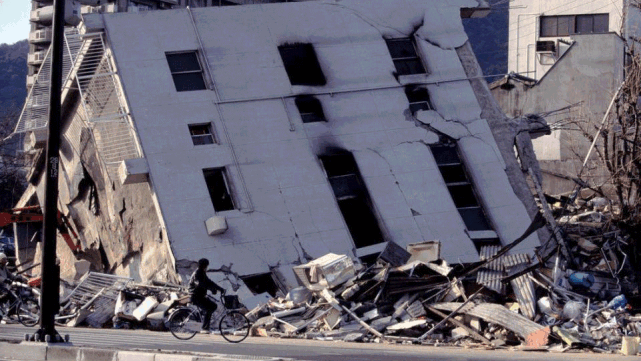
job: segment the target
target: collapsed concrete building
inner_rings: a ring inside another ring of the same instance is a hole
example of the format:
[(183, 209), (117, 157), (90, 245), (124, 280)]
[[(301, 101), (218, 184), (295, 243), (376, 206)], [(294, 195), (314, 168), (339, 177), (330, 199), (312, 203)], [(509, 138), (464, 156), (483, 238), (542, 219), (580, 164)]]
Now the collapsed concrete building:
[[(196, 260), (207, 256), (213, 268), (222, 268), (217, 281), (247, 286), (254, 294), (297, 286), (292, 267), (329, 253), (344, 254), (370, 263), (392, 242), (398, 246), (440, 240), (442, 257), (451, 262), (474, 262), (489, 248), (504, 245), (524, 234), (538, 210), (513, 149), (518, 128), (504, 116), (492, 97), (461, 25), (461, 15), (474, 16), (488, 9), (474, 0), (440, 1), (436, 0), (368, 1), (345, 0), (271, 4), (107, 14), (86, 14), (80, 27), (67, 31), (67, 74), (63, 95), (64, 119), (59, 208), (79, 237), (75, 240), (57, 242), (63, 276), (72, 276), (76, 259), (90, 260), (92, 269), (147, 280), (177, 282), (191, 271)], [(18, 206), (42, 204), (46, 112), (39, 86), (46, 86), (49, 62), (45, 59), (16, 130), (28, 134), (25, 150), (34, 157), (28, 188)], [(38, 258), (38, 224), (15, 224), (21, 262)], [(548, 237), (532, 234), (513, 251), (530, 252)]]

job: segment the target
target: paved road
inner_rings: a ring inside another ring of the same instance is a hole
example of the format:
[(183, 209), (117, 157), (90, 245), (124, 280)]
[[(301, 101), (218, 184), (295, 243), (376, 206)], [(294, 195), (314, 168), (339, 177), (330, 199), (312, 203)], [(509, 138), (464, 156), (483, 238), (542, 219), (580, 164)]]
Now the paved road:
[[(360, 343), (349, 343), (337, 341), (325, 341), (250, 337), (240, 344), (230, 344), (217, 335), (197, 335), (194, 339), (187, 341), (176, 340), (169, 332), (154, 332), (143, 330), (128, 330), (73, 328), (58, 327), (57, 330), (62, 334), (69, 334), (74, 345), (79, 346), (128, 350), (142, 350), (183, 351), (261, 356), (283, 357), (307, 361), (324, 361), (347, 360), (353, 361), (436, 360), (541, 360), (552, 361), (579, 360), (604, 361), (610, 359), (617, 359), (623, 356), (585, 353), (550, 353), (498, 350), (467, 349), (461, 348), (408, 345)], [(0, 325), (0, 341), (18, 341), (23, 339), (25, 333), (33, 333), (36, 328), (26, 328), (20, 325)]]

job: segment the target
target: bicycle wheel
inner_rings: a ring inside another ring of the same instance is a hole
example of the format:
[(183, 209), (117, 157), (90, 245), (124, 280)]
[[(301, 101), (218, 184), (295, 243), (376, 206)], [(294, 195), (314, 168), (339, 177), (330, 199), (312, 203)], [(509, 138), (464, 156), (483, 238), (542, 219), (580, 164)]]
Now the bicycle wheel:
[(182, 308), (175, 311), (169, 318), (169, 329), (173, 336), (182, 340), (188, 340), (195, 336), (201, 328), (202, 324), (202, 319), (200, 313), (189, 308)]
[(36, 325), (39, 321), (40, 313), (40, 308), (38, 300), (31, 298), (22, 298), (17, 306), (17, 310), (18, 320), (21, 324), (28, 327), (32, 327)]
[(248, 319), (241, 313), (237, 311), (228, 311), (221, 319), (219, 325), (219, 330), (224, 339), (233, 343), (238, 343), (244, 340), (249, 334), (251, 325)]

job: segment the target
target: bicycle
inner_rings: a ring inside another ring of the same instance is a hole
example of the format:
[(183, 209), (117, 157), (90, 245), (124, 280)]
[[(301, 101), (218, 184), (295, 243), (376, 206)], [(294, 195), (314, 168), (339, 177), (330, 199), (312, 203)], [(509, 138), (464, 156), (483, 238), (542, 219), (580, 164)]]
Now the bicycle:
[[(238, 310), (242, 307), (238, 300), (238, 296), (226, 296), (223, 294), (218, 298), (207, 295), (222, 306), (223, 315), (218, 323), (218, 331), (223, 338), (229, 342), (233, 343), (237, 343), (241, 342), (249, 335), (251, 324), (245, 315)], [(170, 316), (168, 321), (169, 329), (173, 336), (181, 340), (188, 340), (194, 337), (201, 329), (203, 318), (204, 317), (200, 308), (192, 304), (187, 306), (176, 309)], [(215, 324), (213, 319), (209, 327)]]
[(14, 282), (10, 285), (15, 289), (8, 288), (4, 289), (13, 296), (14, 301), (9, 302), (8, 297), (0, 305), (0, 319), (6, 318), (10, 320), (17, 318), (17, 321), (23, 325), (29, 327), (33, 327), (39, 322), (40, 312), (40, 306), (38, 301), (34, 296), (30, 287), (24, 283)]

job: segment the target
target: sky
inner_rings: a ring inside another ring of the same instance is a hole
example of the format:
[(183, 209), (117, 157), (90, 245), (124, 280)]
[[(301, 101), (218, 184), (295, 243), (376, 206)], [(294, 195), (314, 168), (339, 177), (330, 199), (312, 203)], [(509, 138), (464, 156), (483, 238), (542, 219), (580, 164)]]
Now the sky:
[(27, 39), (30, 29), (29, 18), (31, 7), (31, 1), (27, 0), (0, 0), (0, 44), (4, 43), (11, 44), (21, 40)]

